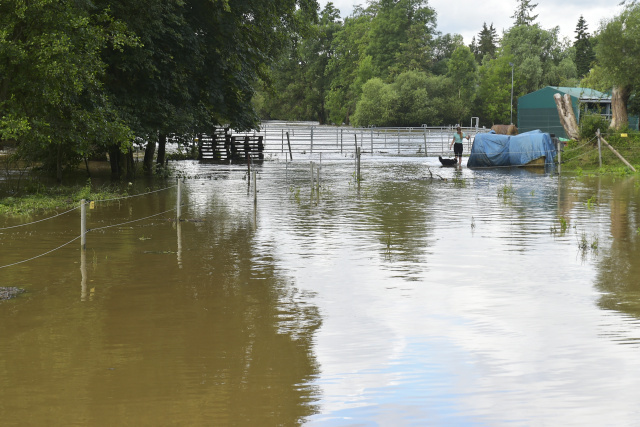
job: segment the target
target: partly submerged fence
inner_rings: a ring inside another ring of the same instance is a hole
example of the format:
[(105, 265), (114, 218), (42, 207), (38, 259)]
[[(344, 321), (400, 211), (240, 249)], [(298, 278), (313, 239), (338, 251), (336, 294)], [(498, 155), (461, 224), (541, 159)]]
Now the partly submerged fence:
[[(358, 128), (339, 126), (317, 125), (309, 123), (281, 122), (264, 122), (260, 130), (251, 134), (263, 136), (265, 155), (275, 157), (289, 156), (294, 158), (296, 154), (310, 155), (321, 153), (355, 153), (358, 147), (363, 154), (371, 154), (397, 156), (431, 156), (448, 155), (452, 153), (449, 147), (456, 129), (452, 126), (444, 127), (405, 127), (383, 128), (374, 127)], [(469, 152), (475, 134), (489, 131), (489, 129), (476, 127), (464, 127), (463, 131), (472, 137), (470, 141), (465, 142), (465, 151)]]
[[(87, 233), (120, 226), (137, 222), (162, 215), (171, 212), (176, 211), (176, 219), (179, 221), (181, 213), (181, 190), (179, 180), (176, 185), (171, 186), (134, 195), (125, 196), (114, 198), (90, 201), (84, 199), (80, 201), (80, 205), (49, 217), (30, 222), (3, 227), (0, 227), (0, 231), (19, 228), (36, 224), (52, 220), (80, 209), (80, 234), (68, 241), (58, 246), (43, 253), (24, 259), (0, 266), (1, 269), (18, 265), (44, 256), (63, 248), (80, 239), (80, 244), (83, 251), (86, 249), (86, 239)], [(87, 228), (87, 215), (86, 210), (88, 205), (92, 209), (95, 204), (117, 201), (143, 196), (168, 190), (177, 187), (176, 207), (135, 219), (93, 228)]]

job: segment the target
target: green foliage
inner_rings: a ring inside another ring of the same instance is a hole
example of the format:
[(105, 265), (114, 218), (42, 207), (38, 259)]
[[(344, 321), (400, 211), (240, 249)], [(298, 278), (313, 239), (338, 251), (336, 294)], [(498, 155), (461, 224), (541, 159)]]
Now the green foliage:
[(480, 84), (478, 88), (476, 115), (486, 122), (493, 124), (505, 124), (510, 122), (511, 111), (510, 107), (511, 97), (511, 73), (513, 68), (509, 65), (511, 58), (507, 56), (500, 56), (496, 59), (486, 58), (479, 70), (479, 76)]
[(37, 192), (20, 197), (7, 197), (0, 200), (0, 215), (9, 216), (15, 216), (39, 214), (43, 214), (65, 210), (77, 207), (82, 199), (91, 200), (101, 200), (119, 197), (123, 192), (113, 187), (107, 186), (100, 188), (92, 189), (90, 180), (83, 186), (59, 187), (39, 187)]
[[(365, 69), (370, 69), (371, 59), (363, 54), (366, 47), (366, 35), (372, 18), (370, 14), (361, 13), (353, 17), (345, 19), (343, 28), (335, 34), (333, 46), (334, 52), (328, 63), (326, 72), (333, 76), (330, 86), (330, 90), (326, 98), (326, 105), (330, 121), (339, 125), (343, 123), (349, 123), (350, 117), (354, 112), (356, 103), (360, 96), (362, 84), (362, 77), (358, 80), (360, 84), (356, 84), (359, 69), (361, 77)], [(368, 61), (368, 65), (361, 68), (361, 61)]]
[(463, 100), (464, 110), (459, 112), (459, 118), (470, 116), (471, 103), (474, 101), (477, 82), (477, 65), (473, 54), (467, 46), (459, 46), (454, 52), (448, 64), (448, 68), (447, 77), (457, 84), (458, 88), (457, 93), (457, 99)]
[(559, 41), (559, 27), (549, 30), (545, 30), (536, 25), (519, 25), (511, 28), (504, 35), (502, 41), (503, 55), (511, 56), (511, 60), (515, 65), (514, 88), (516, 97), (530, 93), (546, 86), (558, 86), (564, 81), (578, 78), (568, 47)]
[[(633, 173), (620, 159), (603, 144), (600, 151), (602, 160), (602, 167), (600, 167), (599, 151), (597, 149), (597, 143), (594, 139), (591, 144), (585, 144), (585, 140), (580, 141), (570, 141), (566, 147), (562, 155), (563, 163), (562, 168), (563, 172), (573, 171), (579, 176), (593, 174), (622, 175), (620, 176), (628, 175)], [(621, 155), (638, 170), (640, 169), (640, 132), (626, 128), (621, 131), (612, 132), (611, 130), (602, 133), (603, 138)]]
[(391, 83), (385, 83), (379, 78), (370, 79), (363, 87), (363, 92), (352, 119), (353, 124), (357, 126), (420, 126), (424, 124), (450, 124), (459, 123), (462, 116), (468, 109), (466, 100), (452, 97), (450, 93), (455, 93), (459, 90), (454, 85), (452, 79), (444, 76), (428, 76), (425, 72), (410, 71), (401, 74)]
[(587, 75), (580, 81), (580, 87), (594, 89), (605, 93), (610, 91), (613, 84), (609, 74), (602, 66), (596, 63), (589, 71)]
[(29, 2), (7, 0), (0, 3), (0, 109), (0, 140), (16, 140), (20, 157), (34, 161), (41, 161), (61, 179), (63, 167), (74, 164), (90, 150), (91, 145), (109, 138), (127, 146), (132, 139), (127, 127), (120, 119), (111, 101), (103, 92), (102, 81), (107, 65), (99, 54), (109, 45), (119, 48), (136, 42), (108, 12), (94, 10), (90, 3), (37, 0)]
[(537, 8), (537, 4), (531, 4), (531, 0), (517, 0), (518, 4), (513, 16), (510, 17), (515, 20), (514, 24), (515, 26), (528, 25), (533, 25), (534, 22), (538, 15), (531, 15), (536, 6)]
[(373, 78), (364, 85), (362, 98), (358, 103), (355, 113), (352, 118), (352, 121), (355, 126), (388, 126), (390, 122), (394, 122), (394, 117), (393, 104), (397, 97), (390, 85), (385, 84), (380, 78)]
[(402, 71), (417, 69), (425, 69), (430, 60), (430, 35), (435, 32), (436, 14), (426, 0), (379, 0), (370, 2), (369, 10), (374, 13), (367, 36), (369, 41), (365, 50), (364, 54), (372, 57), (375, 75), (385, 80)]
[(595, 54), (593, 48), (593, 41), (587, 30), (588, 30), (588, 26), (582, 15), (581, 15), (577, 24), (575, 32), (576, 34), (574, 45), (575, 51), (575, 63), (578, 76), (582, 78), (588, 74), (595, 59)]
[[(214, 125), (227, 124), (240, 131), (257, 127), (258, 117), (251, 102), (258, 79), (268, 80), (267, 67), (294, 35), (304, 35), (310, 23), (316, 21), (316, 0), (256, 0), (226, 1), (192, 0), (168, 2), (162, 0), (136, 1), (113, 0), (67, 1), (36, 0), (32, 1), (7, 0), (0, 3), (0, 140), (14, 140), (23, 159), (40, 162), (44, 169), (54, 171), (60, 181), (64, 168), (74, 167), (79, 160), (93, 152), (110, 150), (114, 159), (121, 152), (128, 152), (134, 138), (155, 142), (164, 140), (163, 135), (209, 132)], [(324, 76), (323, 67), (315, 67), (315, 76)]]
[(473, 45), (472, 52), (473, 52), (478, 63), (481, 64), (485, 56), (492, 58), (496, 57), (498, 36), (492, 22), (492, 24), (488, 27), (484, 21), (482, 29), (478, 35), (478, 40), (477, 45)]
[(330, 2), (322, 12), (318, 23), (312, 24), (307, 37), (299, 35), (287, 47), (271, 68), (272, 91), (264, 87), (254, 98), (254, 103), (257, 97), (261, 101), (258, 111), (262, 119), (276, 118), (290, 120), (316, 120), (322, 124), (329, 122), (328, 112), (325, 103), (335, 73), (328, 70), (329, 61), (334, 55), (332, 44), (336, 33), (341, 27), (339, 20), (339, 12)]
[(599, 114), (586, 114), (580, 117), (580, 138), (586, 140), (592, 139), (595, 136), (598, 129), (603, 133), (609, 128), (610, 122), (607, 118)]
[(608, 21), (603, 22), (597, 39), (596, 56), (598, 63), (608, 75), (613, 84), (620, 86), (628, 86), (638, 87), (640, 83), (640, 45), (638, 41), (640, 37), (640, 4), (634, 4), (625, 8), (620, 15)]

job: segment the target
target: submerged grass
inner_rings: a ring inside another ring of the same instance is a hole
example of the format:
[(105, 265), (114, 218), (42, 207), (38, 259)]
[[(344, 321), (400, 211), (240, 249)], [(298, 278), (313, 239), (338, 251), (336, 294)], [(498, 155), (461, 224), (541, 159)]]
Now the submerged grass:
[(100, 200), (122, 196), (124, 192), (118, 188), (107, 186), (96, 189), (92, 189), (90, 179), (87, 184), (83, 186), (40, 188), (36, 193), (17, 197), (7, 197), (0, 200), (0, 215), (9, 216), (31, 215), (31, 214), (51, 212), (63, 209), (70, 209), (78, 205), (82, 199), (91, 200)]

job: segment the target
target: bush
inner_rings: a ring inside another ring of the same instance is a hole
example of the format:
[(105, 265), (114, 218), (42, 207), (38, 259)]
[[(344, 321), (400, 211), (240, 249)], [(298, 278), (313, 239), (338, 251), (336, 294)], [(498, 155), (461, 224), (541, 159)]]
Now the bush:
[[(622, 148), (625, 149), (636, 148), (640, 147), (640, 132), (631, 129), (627, 126), (614, 132), (609, 131), (605, 134), (603, 136), (611, 145), (618, 149)], [(624, 137), (621, 135), (626, 135)]]
[(609, 129), (610, 121), (606, 118), (598, 114), (587, 114), (580, 118), (580, 138), (586, 140), (594, 138), (598, 129), (600, 129), (601, 133), (605, 133)]

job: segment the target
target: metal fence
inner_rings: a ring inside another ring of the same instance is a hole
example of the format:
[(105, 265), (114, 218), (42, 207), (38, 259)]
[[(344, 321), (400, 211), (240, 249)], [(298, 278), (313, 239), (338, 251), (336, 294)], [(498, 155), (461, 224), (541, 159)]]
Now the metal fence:
[[(443, 127), (413, 127), (379, 128), (375, 127), (363, 128), (357, 128), (342, 126), (319, 125), (307, 122), (264, 122), (259, 132), (251, 133), (255, 135), (262, 135), (264, 140), (264, 154), (276, 157), (289, 155), (289, 149), (292, 155), (311, 155), (321, 153), (334, 153), (345, 154), (354, 153), (358, 146), (363, 154), (369, 154), (399, 156), (428, 156), (451, 155), (449, 148), (455, 130), (453, 126)], [(471, 141), (465, 141), (465, 153), (469, 153), (474, 137), (478, 133), (488, 132), (490, 129), (474, 127), (463, 127), (463, 131), (471, 136)]]

